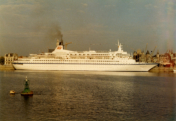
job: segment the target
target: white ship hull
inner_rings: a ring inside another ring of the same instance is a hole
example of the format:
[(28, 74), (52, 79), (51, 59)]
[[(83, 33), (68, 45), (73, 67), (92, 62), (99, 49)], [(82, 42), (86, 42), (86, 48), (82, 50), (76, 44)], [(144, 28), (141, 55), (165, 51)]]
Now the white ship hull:
[(14, 63), (13, 65), (15, 69), (26, 70), (61, 70), (59, 71), (63, 70), (68, 71), (66, 70), (71, 71), (148, 71), (152, 68), (156, 66), (158, 64), (69, 64), (71, 63), (67, 64), (55, 64), (51, 63), (45, 64), (16, 64)]

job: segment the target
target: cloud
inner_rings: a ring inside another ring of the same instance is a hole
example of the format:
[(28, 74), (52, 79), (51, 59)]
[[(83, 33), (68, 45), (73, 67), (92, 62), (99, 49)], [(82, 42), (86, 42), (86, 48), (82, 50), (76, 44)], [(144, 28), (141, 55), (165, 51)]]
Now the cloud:
[(43, 36), (43, 38), (47, 38), (52, 40), (59, 37), (61, 34), (59, 24), (58, 26), (58, 21), (55, 21), (53, 18), (53, 8), (49, 6), (45, 5), (47, 3), (41, 4), (34, 2), (34, 4), (29, 3), (25, 3), (29, 1), (21, 2), (21, 4), (17, 4), (15, 4), (19, 2), (20, 3), (21, 0), (14, 0), (16, 1), (12, 2), (11, 1), (6, 4), (2, 5), (0, 5), (0, 16), (1, 14), (0, 21), (0, 32), (1, 36), (23, 37), (34, 37)]
[(14, 4), (12, 5), (17, 4), (27, 4), (36, 3), (38, 1), (34, 0), (6, 0), (6, 3), (9, 4)]
[(87, 7), (89, 5), (85, 3), (80, 3), (84, 6)]
[(107, 26), (102, 25), (98, 24), (88, 24), (84, 27), (81, 27), (73, 30), (65, 31), (66, 34), (73, 35), (77, 35), (75, 36), (80, 35), (85, 35), (83, 36), (87, 35), (85, 36), (89, 35), (88, 36), (96, 34), (97, 36), (100, 35), (107, 33), (110, 34), (115, 34), (115, 32), (112, 32), (108, 33), (107, 30), (106, 32)]
[(23, 14), (25, 12), (34, 8), (34, 5), (28, 4), (20, 4), (18, 5), (0, 5), (0, 14), (5, 13), (10, 13), (19, 14)]
[(34, 7), (33, 5), (25, 4), (21, 4), (19, 5), (1, 5), (0, 8), (0, 30), (1, 34), (3, 32), (5, 35), (8, 34), (8, 33), (13, 35), (15, 33), (22, 32), (24, 31), (20, 31), (25, 27), (29, 27), (28, 24), (30, 23), (30, 19), (28, 15), (29, 14), (24, 14), (26, 13), (30, 11), (32, 11), (30, 10)]
[(115, 7), (117, 5), (105, 5), (105, 7), (109, 8), (110, 7)]
[(151, 4), (147, 4), (146, 3), (145, 8), (149, 9), (153, 8), (153, 5)]
[(86, 13), (82, 10), (78, 10), (78, 12), (82, 13)]
[(109, 26), (107, 26), (100, 24), (88, 24), (88, 26), (87, 24), (88, 28), (93, 29), (104, 29), (108, 27)]

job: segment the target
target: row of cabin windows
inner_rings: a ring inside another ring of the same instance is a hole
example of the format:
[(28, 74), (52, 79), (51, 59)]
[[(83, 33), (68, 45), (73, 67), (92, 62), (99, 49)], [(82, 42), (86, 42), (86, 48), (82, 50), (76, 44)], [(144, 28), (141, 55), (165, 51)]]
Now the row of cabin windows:
[[(72, 55), (96, 55), (103, 56), (101, 55), (107, 56), (110, 54), (69, 54)], [(68, 53), (67, 55), (69, 55)]]
[[(90, 62), (90, 60), (32, 60), (35, 61), (86, 61)], [(105, 62), (112, 62), (110, 61), (102, 61)], [(120, 62), (118, 61), (112, 61), (115, 62)], [(91, 60), (93, 62), (96, 60)], [(102, 60), (98, 60), (96, 61), (100, 61)]]
[[(38, 65), (37, 67), (40, 68), (46, 68), (46, 66), (44, 65)], [(78, 69), (79, 69), (79, 66), (75, 65), (74, 67), (71, 68)], [(99, 66), (95, 66), (96, 69), (97, 67), (100, 68)], [(32, 67), (30, 66), (32, 65), (27, 65), (29, 66), (27, 67)], [(33, 65), (32, 66), (36, 67), (36, 66), (37, 65)], [(100, 67), (103, 68), (108, 68), (106, 67)], [(117, 65), (120, 66), (124, 66), (122, 65)]]
[[(52, 56), (54, 54), (48, 54), (48, 56)], [(47, 55), (45, 54), (37, 54), (40, 55)]]
[[(32, 60), (35, 61), (88, 61), (88, 62), (92, 61), (92, 62), (96, 61), (101, 62), (99, 61), (104, 62), (113, 62), (111, 61), (107, 61), (97, 60)], [(120, 62), (118, 61), (113, 61), (114, 62)], [(26, 60), (24, 61), (28, 61), (30, 60)], [(126, 59), (121, 59), (124, 60)]]
[[(36, 61), (40, 61), (44, 62), (48, 61), (46, 62), (51, 61), (55, 61), (68, 62), (120, 62), (118, 61), (108, 61), (96, 60), (97, 61), (93, 60), (95, 61), (90, 60), (92, 61), (88, 60), (33, 60)], [(126, 62), (128, 61), (124, 61), (122, 62)]]
[[(117, 55), (117, 57), (124, 58), (129, 57), (127, 56), (123, 56)], [(98, 57), (103, 55), (92, 55), (94, 54), (91, 55), (87, 54), (87, 56), (97, 56)], [(103, 56), (107, 56), (103, 58), (108, 58), (112, 56), (109, 55), (105, 55)], [(76, 54), (74, 55), (70, 54), (70, 56), (78, 56)], [(81, 56), (85, 56), (83, 53), (83, 55), (79, 54)]]
[[(120, 64), (118, 63), (113, 63), (107, 62), (109, 63), (99, 63), (100, 65), (103, 64)], [(121, 62), (123, 63), (119, 63), (122, 64), (133, 64), (131, 63)], [(81, 62), (83, 63), (80, 62), (76, 64), (87, 64), (89, 63), (85, 63)], [(88, 64), (93, 64), (97, 65), (97, 63), (95, 61), (94, 63), (90, 63)], [(43, 64), (47, 64), (49, 63), (44, 63), (43, 61)], [(59, 64), (63, 64), (65, 63), (61, 63)], [(27, 62), (30, 63), (32, 62)], [(67, 62), (66, 64), (68, 64)]]
[[(125, 62), (121, 62), (121, 64), (131, 64), (126, 62)], [(114, 63), (111, 63), (110, 62), (106, 63), (107, 64), (116, 64), (118, 62)], [(97, 62), (93, 62), (92, 64), (97, 64)], [(84, 62), (78, 62), (81, 63), (86, 63)], [(27, 63), (31, 63), (33, 62), (29, 62)], [(45, 63), (44, 61), (43, 63)], [(103, 63), (105, 64), (105, 62)]]

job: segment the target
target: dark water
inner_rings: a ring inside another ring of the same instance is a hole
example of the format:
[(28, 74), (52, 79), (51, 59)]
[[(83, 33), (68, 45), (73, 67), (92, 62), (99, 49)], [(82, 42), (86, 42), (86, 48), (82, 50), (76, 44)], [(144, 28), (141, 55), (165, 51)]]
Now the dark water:
[[(108, 120), (121, 121), (125, 120), (134, 121), (176, 121), (176, 73), (165, 73), (157, 74), (159, 73), (137, 72), (88, 72), (52, 71), (0, 71), (0, 121), (22, 121), (27, 120), (40, 121), (71, 120)], [(20, 92), (24, 90), (23, 81), (27, 75), (30, 82), (30, 88), (34, 93), (33, 97), (26, 98), (20, 95)], [(8, 94), (10, 90), (14, 90), (19, 94), (12, 95)]]

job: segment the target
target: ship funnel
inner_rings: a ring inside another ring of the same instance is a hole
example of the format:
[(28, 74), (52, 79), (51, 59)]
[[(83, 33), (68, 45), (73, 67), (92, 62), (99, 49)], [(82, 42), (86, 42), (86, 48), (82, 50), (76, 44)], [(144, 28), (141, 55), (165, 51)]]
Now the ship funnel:
[(61, 35), (61, 43), (60, 41), (59, 45), (64, 45), (63, 42), (63, 38), (62, 40), (63, 35)]
[(63, 38), (62, 40), (63, 35), (61, 35), (61, 42), (59, 42), (59, 45), (62, 45), (64, 49), (64, 45)]

